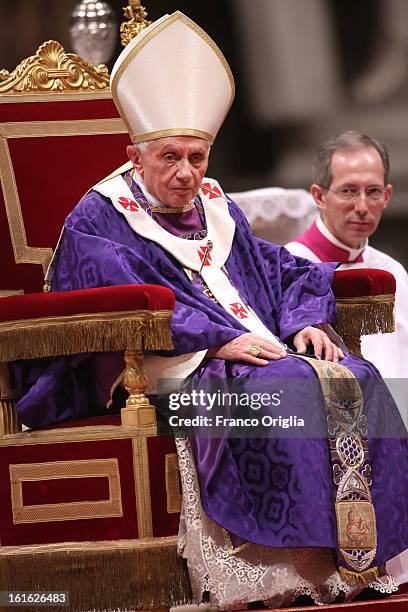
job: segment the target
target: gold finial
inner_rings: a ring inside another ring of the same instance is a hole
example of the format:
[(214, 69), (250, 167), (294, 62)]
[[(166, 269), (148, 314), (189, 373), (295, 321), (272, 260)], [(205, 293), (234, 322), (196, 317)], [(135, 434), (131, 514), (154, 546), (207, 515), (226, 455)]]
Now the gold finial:
[(152, 22), (146, 19), (147, 13), (144, 7), (140, 4), (140, 0), (129, 0), (129, 4), (123, 8), (124, 15), (129, 21), (125, 21), (121, 23), (120, 28), (121, 43), (124, 47), (136, 36), (144, 29), (152, 23)]
[(143, 353), (139, 351), (126, 350), (124, 358), (126, 366), (123, 380), (123, 384), (129, 395), (125, 407), (121, 409), (121, 418), (122, 426), (126, 428), (133, 427), (152, 426), (156, 424), (155, 408), (150, 403), (145, 394), (148, 384), (148, 378), (143, 363)]

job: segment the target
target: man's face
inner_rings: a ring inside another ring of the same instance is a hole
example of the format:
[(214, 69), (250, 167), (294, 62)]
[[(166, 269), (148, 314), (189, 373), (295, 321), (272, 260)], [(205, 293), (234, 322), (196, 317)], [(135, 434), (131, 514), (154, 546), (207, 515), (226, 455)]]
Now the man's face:
[[(352, 248), (357, 248), (361, 245), (362, 241), (372, 235), (377, 228), (383, 212), (387, 205), (392, 193), (392, 185), (384, 186), (384, 171), (381, 157), (373, 147), (367, 147), (357, 150), (339, 150), (333, 154), (331, 165), (333, 179), (331, 184), (327, 190), (317, 185), (312, 185), (311, 192), (321, 213), (323, 221), (331, 233), (339, 240)], [(373, 190), (377, 187), (385, 192), (378, 200), (373, 200), (367, 197), (367, 191)], [(350, 191), (359, 192), (359, 196), (349, 201), (341, 195)]]
[(201, 138), (189, 136), (178, 136), (158, 139), (151, 142), (146, 152), (139, 154), (132, 148), (134, 155), (128, 150), (129, 156), (137, 171), (141, 175), (148, 191), (164, 205), (177, 208), (188, 204), (197, 194), (208, 165), (209, 146), (208, 142)]

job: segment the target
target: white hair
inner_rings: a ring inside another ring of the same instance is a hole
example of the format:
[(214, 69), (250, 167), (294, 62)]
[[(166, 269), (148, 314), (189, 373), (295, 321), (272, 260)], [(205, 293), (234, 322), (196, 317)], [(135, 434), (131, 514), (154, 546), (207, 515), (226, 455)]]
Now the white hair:
[(138, 143), (136, 143), (133, 145), (134, 149), (137, 153), (142, 154), (146, 153), (150, 145), (153, 141), (151, 140), (147, 141), (143, 141)]

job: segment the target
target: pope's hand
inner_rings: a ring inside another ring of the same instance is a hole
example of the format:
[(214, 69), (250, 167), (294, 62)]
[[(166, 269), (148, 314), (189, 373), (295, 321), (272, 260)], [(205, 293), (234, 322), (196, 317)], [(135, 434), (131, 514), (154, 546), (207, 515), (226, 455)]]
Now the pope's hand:
[[(227, 343), (219, 347), (213, 347), (207, 351), (207, 358), (217, 358), (232, 361), (243, 361), (255, 365), (266, 366), (270, 360), (277, 360), (285, 357), (287, 353), (283, 347), (278, 346), (262, 337), (252, 333), (244, 333)], [(256, 351), (258, 346), (260, 350), (259, 354), (255, 356)]]
[(325, 332), (314, 327), (308, 326), (298, 332), (294, 337), (293, 343), (298, 353), (306, 353), (308, 344), (312, 343), (315, 356), (329, 361), (338, 362), (345, 356), (342, 350), (333, 343)]

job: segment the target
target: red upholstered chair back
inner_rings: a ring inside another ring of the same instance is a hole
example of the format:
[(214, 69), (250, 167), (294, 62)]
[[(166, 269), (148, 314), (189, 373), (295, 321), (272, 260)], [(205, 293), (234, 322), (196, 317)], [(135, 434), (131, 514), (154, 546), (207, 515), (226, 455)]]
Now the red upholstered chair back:
[(125, 147), (131, 140), (111, 98), (107, 70), (94, 67), (78, 56), (68, 53), (55, 41), (49, 41), (40, 46), (36, 54), (24, 61), (10, 74), (4, 72), (0, 79), (0, 256), (2, 263), (0, 277), (0, 296), (16, 293), (42, 291), (44, 276), (66, 215), (89, 188), (114, 169), (127, 161)]

